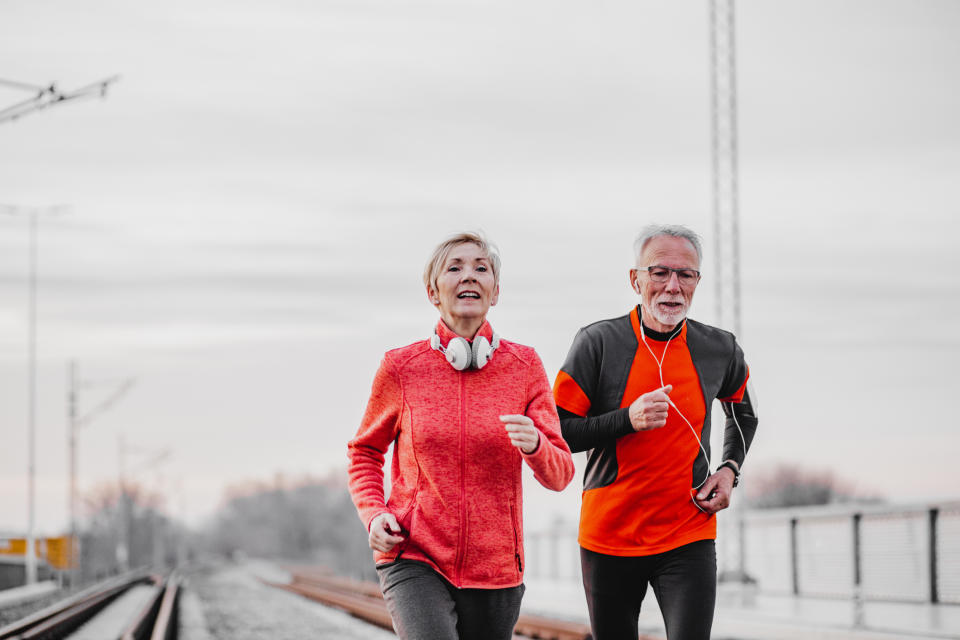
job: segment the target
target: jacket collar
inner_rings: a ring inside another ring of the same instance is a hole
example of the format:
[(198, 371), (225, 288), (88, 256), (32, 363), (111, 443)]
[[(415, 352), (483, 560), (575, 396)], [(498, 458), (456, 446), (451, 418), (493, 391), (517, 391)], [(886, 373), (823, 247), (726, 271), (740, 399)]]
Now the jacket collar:
[[(435, 331), (440, 340), (441, 344), (445, 349), (451, 339), (459, 336), (449, 328), (441, 317), (436, 326)], [(480, 336), (484, 336), (487, 340), (492, 342), (493, 338), (493, 331), (491, 326), (487, 320), (484, 321), (474, 337)]]

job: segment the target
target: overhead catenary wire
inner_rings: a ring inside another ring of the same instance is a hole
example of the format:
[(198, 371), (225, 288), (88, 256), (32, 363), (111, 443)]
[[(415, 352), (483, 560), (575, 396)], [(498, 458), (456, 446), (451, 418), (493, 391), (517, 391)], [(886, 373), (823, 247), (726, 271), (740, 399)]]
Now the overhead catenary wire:
[(0, 78), (0, 85), (35, 92), (34, 96), (4, 108), (0, 109), (0, 123), (15, 120), (30, 113), (71, 100), (98, 96), (102, 98), (106, 96), (108, 87), (119, 80), (120, 75), (114, 75), (107, 78), (90, 83), (69, 91), (60, 91), (54, 82), (44, 86)]
[(96, 417), (109, 409), (121, 399), (135, 384), (135, 378), (127, 378), (111, 395), (85, 414), (77, 419), (77, 425), (80, 427), (84, 426)]

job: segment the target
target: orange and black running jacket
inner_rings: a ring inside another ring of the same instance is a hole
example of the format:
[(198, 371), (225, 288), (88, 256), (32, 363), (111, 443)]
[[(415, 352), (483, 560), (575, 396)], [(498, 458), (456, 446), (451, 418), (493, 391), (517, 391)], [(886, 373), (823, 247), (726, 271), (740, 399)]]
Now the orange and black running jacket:
[[(720, 400), (726, 417), (722, 458), (741, 465), (756, 431), (757, 419), (747, 386), (750, 371), (732, 333), (688, 319), (674, 337), (641, 327), (638, 306), (625, 316), (593, 323), (579, 331), (553, 386), (564, 438), (573, 452), (587, 451), (579, 534), (580, 545), (595, 552), (623, 556), (655, 555), (698, 540), (716, 538), (716, 518), (701, 511), (691, 497), (710, 474), (710, 408), (714, 399)], [(666, 385), (673, 385), (666, 426), (657, 429), (635, 433), (629, 420), (628, 407), (638, 396)]]

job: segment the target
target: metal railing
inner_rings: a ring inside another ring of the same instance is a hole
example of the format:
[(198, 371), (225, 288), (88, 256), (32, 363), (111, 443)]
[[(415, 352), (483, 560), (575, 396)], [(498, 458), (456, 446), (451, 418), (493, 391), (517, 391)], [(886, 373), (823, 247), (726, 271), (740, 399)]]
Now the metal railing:
[[(960, 604), (960, 501), (929, 504), (848, 505), (726, 512), (719, 514), (717, 548), (719, 573), (738, 574), (742, 549), (744, 571), (756, 584), (758, 593), (915, 603)], [(526, 536), (527, 575), (532, 578), (580, 581), (579, 554), (574, 527), (542, 531), (530, 530)], [(742, 532), (742, 545), (737, 531)]]
[(745, 572), (757, 582), (759, 592), (804, 596), (844, 598), (883, 601), (960, 604), (960, 501), (935, 504), (882, 505), (837, 505), (788, 509), (742, 511), (742, 524), (734, 518), (720, 518), (718, 526), (718, 565), (721, 571), (738, 569), (738, 557), (736, 528), (742, 526)]

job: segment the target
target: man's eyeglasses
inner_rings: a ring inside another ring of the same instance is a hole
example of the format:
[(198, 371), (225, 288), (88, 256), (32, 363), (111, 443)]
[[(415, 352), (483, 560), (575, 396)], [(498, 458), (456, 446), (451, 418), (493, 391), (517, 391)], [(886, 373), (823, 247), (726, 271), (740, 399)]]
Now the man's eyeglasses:
[(689, 269), (680, 269), (657, 265), (653, 265), (646, 268), (651, 280), (656, 283), (664, 283), (669, 281), (672, 273), (676, 273), (678, 278), (679, 284), (685, 286), (696, 284), (699, 280), (701, 276), (699, 270)]

